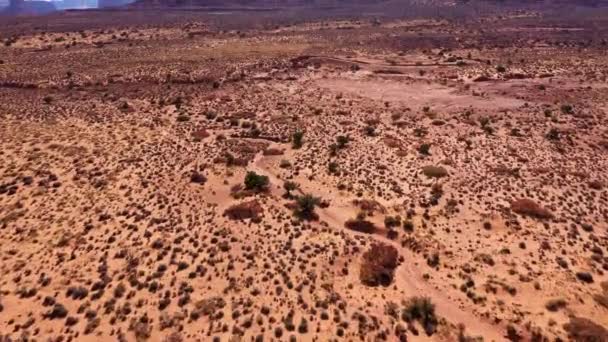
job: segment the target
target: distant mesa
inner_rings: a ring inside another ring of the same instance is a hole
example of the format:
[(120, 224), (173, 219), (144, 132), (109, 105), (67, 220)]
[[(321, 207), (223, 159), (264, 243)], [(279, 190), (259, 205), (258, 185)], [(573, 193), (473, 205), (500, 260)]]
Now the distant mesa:
[(124, 6), (129, 4), (133, 2), (132, 0), (98, 0), (98, 8), (112, 8)]
[(0, 13), (4, 14), (13, 15), (36, 15), (47, 14), (56, 11), (56, 8), (52, 2), (46, 1), (38, 1), (10, 0), (8, 6)]
[(303, 6), (314, 6), (318, 7), (331, 6), (339, 6), (363, 4), (377, 4), (387, 2), (387, 0), (366, 0), (344, 1), (322, 0), (283, 0), (281, 1), (271, 0), (186, 0), (135, 0), (134, 7), (189, 7), (193, 8), (198, 7), (238, 8), (279, 8)]

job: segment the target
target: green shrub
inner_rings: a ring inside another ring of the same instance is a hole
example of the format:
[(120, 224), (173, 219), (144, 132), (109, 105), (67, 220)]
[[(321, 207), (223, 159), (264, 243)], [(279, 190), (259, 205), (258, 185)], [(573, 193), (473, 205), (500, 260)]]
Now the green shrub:
[(435, 332), (438, 321), (435, 312), (435, 306), (429, 297), (413, 297), (408, 302), (406, 308), (403, 309), (402, 314), (402, 319), (408, 322), (417, 321), (422, 325), (427, 335), (431, 335)]
[(259, 175), (252, 171), (249, 171), (246, 175), (244, 182), (246, 189), (250, 190), (261, 191), (266, 190), (269, 184), (269, 178), (263, 175)]
[(300, 196), (296, 199), (296, 207), (295, 212), (297, 216), (303, 219), (311, 219), (315, 217), (314, 208), (320, 204), (320, 198), (314, 196), (310, 194), (304, 194), (306, 195)]

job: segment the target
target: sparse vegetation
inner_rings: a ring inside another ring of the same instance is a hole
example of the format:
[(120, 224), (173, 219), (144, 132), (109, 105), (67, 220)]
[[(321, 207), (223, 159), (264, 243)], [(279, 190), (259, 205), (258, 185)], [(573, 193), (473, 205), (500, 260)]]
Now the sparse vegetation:
[[(280, 2), (277, 6), (255, 2), (214, 4), (212, 10), (198, 2), (140, 0), (126, 7), (40, 16), (2, 17), (0, 53), (0, 249), (1, 253), (0, 340), (242, 341), (377, 341), (433, 340), (450, 341), (605, 341), (608, 303), (606, 232), (608, 146), (606, 104), (608, 14), (599, 1), (529, 3), (422, 0), (406, 3), (369, 1), (333, 4)], [(16, 1), (22, 7), (45, 5)]]
[(428, 336), (432, 335), (436, 330), (438, 324), (438, 320), (435, 313), (435, 306), (429, 297), (412, 297), (407, 303), (402, 313), (402, 318), (408, 322), (418, 321), (421, 325)]
[(319, 205), (321, 201), (319, 198), (314, 196), (310, 194), (306, 194), (296, 198), (296, 207), (295, 212), (298, 217), (308, 220), (313, 219), (317, 216), (314, 211), (315, 207)]
[(244, 182), (245, 187), (247, 190), (264, 191), (268, 189), (269, 183), (269, 178), (264, 175), (259, 175), (253, 171), (249, 171), (246, 175)]

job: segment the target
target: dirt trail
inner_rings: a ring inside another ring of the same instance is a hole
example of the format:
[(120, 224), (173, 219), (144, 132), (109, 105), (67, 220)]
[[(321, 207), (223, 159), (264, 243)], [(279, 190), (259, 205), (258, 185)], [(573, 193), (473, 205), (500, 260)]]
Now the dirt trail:
[(299, 60), (335, 62), (339, 63), (348, 64), (356, 64), (362, 66), (371, 66), (391, 68), (408, 67), (458, 67), (457, 63), (441, 62), (424, 63), (420, 62), (400, 63), (385, 63), (372, 59), (368, 59), (367, 61), (359, 59), (347, 59), (338, 57), (330, 56), (312, 55), (307, 56), (303, 56), (299, 57)]
[[(467, 333), (473, 335), (481, 335), (489, 337), (489, 341), (501, 341), (505, 340), (503, 333), (504, 329), (499, 325), (495, 325), (469, 312), (462, 309), (455, 303), (442, 291), (423, 279), (423, 275), (412, 261), (418, 258), (411, 250), (403, 247), (398, 243), (385, 237), (376, 234), (370, 235), (345, 229), (343, 230), (352, 236), (371, 236), (374, 240), (394, 246), (406, 261), (397, 268), (395, 276), (405, 288), (405, 292), (413, 294), (428, 296), (432, 299), (440, 316), (455, 324), (464, 324), (467, 328)], [(271, 184), (270, 190), (273, 196), (282, 196), (281, 184), (284, 182), (275, 174), (273, 170), (265, 166), (264, 161), (265, 156), (260, 152), (252, 162), (250, 169), (255, 172), (268, 176)], [(325, 222), (331, 227), (339, 228), (344, 227), (345, 218), (339, 217), (330, 208), (317, 208), (316, 212), (319, 216), (319, 220)]]

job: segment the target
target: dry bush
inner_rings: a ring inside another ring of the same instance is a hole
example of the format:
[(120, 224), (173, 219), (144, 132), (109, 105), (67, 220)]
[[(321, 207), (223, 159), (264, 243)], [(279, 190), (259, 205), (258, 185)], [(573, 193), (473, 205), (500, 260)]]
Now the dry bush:
[(530, 199), (518, 199), (511, 202), (511, 209), (512, 211), (521, 215), (528, 216), (541, 219), (548, 219), (553, 217), (552, 213), (548, 210)]
[(373, 244), (369, 250), (363, 254), (363, 260), (360, 269), (360, 279), (362, 283), (368, 286), (379, 286), (377, 285), (388, 286), (392, 282), (394, 270), (398, 265), (398, 252), (395, 247), (385, 244), (381, 244)]
[(559, 299), (552, 299), (548, 301), (545, 305), (546, 309), (552, 312), (555, 312), (567, 306), (567, 302), (563, 299), (561, 298), (557, 298)]
[(438, 319), (435, 312), (435, 306), (429, 297), (413, 297), (408, 300), (406, 306), (402, 312), (402, 318), (408, 322), (418, 321), (424, 329), (426, 334), (430, 336), (435, 332), (438, 324)]
[(250, 218), (255, 221), (260, 220), (263, 213), (263, 208), (256, 199), (249, 201), (234, 205), (230, 207), (224, 211), (224, 215), (233, 220), (241, 220)]

